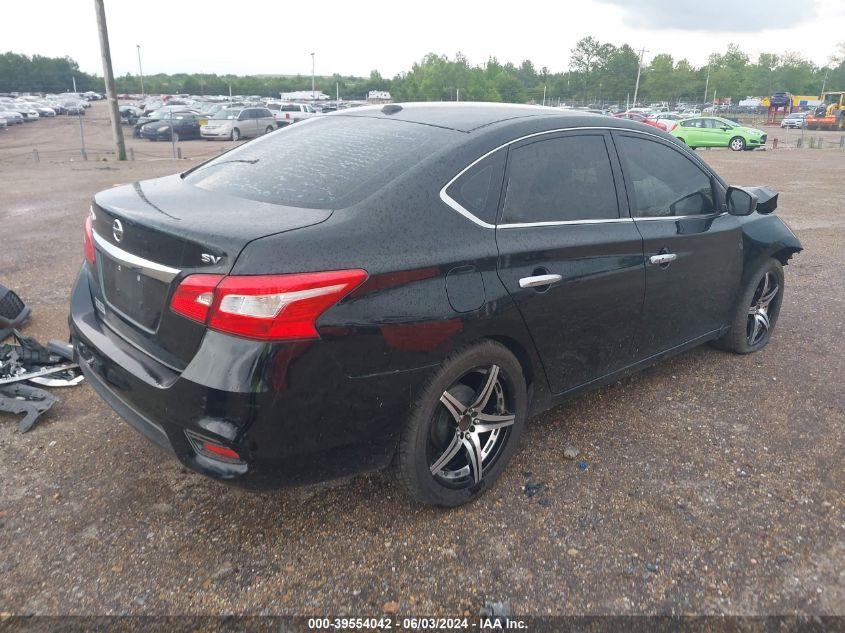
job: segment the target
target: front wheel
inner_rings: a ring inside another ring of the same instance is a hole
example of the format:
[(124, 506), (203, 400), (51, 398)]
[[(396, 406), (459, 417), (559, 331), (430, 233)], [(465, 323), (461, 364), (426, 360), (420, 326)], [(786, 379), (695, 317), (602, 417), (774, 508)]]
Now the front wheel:
[(741, 137), (733, 137), (729, 143), (729, 147), (734, 151), (743, 151), (746, 146), (745, 140)]
[(717, 346), (739, 354), (746, 354), (758, 351), (767, 345), (770, 339), (780, 311), (784, 290), (784, 276), (782, 263), (775, 259), (770, 259), (751, 277), (740, 298), (730, 331), (717, 341)]
[(524, 429), (527, 409), (526, 387), (521, 365), (509, 350), (494, 341), (485, 341), (456, 353), (442, 363), (434, 376), (429, 380), (411, 411), (407, 425), (403, 431), (393, 465), (394, 476), (415, 500), (427, 504), (451, 507), (472, 501), (494, 483), (512, 457)]
[(231, 136), (231, 140), (233, 141), (237, 141), (241, 138), (241, 134), (238, 128), (234, 128), (232, 131)]
[(272, 126), (268, 126), (265, 130), (265, 134), (267, 134), (271, 133), (274, 129)]

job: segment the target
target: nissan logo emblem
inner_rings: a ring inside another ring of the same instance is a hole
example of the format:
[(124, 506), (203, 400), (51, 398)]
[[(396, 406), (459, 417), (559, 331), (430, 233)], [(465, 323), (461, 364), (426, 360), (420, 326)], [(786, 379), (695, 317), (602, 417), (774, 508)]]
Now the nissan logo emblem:
[(113, 223), (113, 234), (114, 240), (118, 243), (122, 241), (124, 235), (124, 231), (122, 223), (119, 219), (115, 219)]

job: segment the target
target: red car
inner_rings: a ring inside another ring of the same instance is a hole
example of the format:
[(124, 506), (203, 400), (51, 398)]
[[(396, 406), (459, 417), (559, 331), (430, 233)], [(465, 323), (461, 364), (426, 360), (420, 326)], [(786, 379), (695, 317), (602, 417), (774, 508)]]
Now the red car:
[(617, 118), (623, 118), (643, 123), (655, 127), (664, 131), (668, 131), (668, 122), (652, 120), (640, 112), (629, 111), (620, 113), (613, 115)]

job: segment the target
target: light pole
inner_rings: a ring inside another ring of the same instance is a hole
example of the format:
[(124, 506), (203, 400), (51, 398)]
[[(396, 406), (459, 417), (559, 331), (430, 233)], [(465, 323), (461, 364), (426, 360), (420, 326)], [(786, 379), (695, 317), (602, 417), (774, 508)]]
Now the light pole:
[(312, 62), (312, 103), (315, 98), (315, 53), (311, 52)]
[(140, 78), (141, 82), (141, 93), (143, 97), (145, 95), (144, 84), (144, 80), (141, 62), (140, 45), (136, 45), (138, 58)]
[(638, 90), (641, 73), (641, 69), (644, 52), (650, 52), (643, 48), (640, 53), (638, 63), (638, 69), (636, 81), (635, 88), (633, 103), (633, 107), (637, 107)]

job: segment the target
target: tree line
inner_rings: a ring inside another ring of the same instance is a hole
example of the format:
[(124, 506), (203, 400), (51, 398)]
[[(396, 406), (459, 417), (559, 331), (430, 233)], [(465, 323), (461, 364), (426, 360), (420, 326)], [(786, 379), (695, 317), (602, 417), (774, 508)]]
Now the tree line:
[[(632, 101), (636, 90), (640, 102), (685, 100), (699, 102), (728, 97), (736, 101), (747, 96), (765, 96), (781, 90), (803, 95), (818, 95), (822, 89), (845, 89), (845, 41), (834, 47), (828, 64), (821, 68), (796, 53), (762, 53), (754, 60), (733, 43), (724, 52), (710, 54), (707, 65), (695, 67), (688, 61), (662, 52), (641, 67), (639, 88), (635, 88), (640, 56), (631, 46), (604, 43), (592, 37), (584, 37), (571, 49), (567, 70), (553, 73), (546, 66), (539, 69), (529, 60), (504, 64), (494, 57), (479, 65), (472, 65), (461, 52), (452, 57), (430, 53), (406, 71), (387, 79), (374, 69), (368, 77), (332, 75), (315, 77), (315, 89), (334, 97), (337, 92), (343, 99), (363, 99), (370, 90), (389, 90), (396, 101), (454, 100), (625, 105)], [(281, 92), (311, 90), (311, 76), (186, 74), (179, 73), (144, 76), (144, 92), (151, 94), (226, 94), (276, 96)], [(59, 92), (71, 90), (74, 77), (78, 91), (103, 91), (103, 78), (82, 72), (72, 58), (31, 57), (9, 52), (0, 55), (0, 91)], [(118, 93), (140, 94), (141, 77), (129, 73), (115, 79)]]

